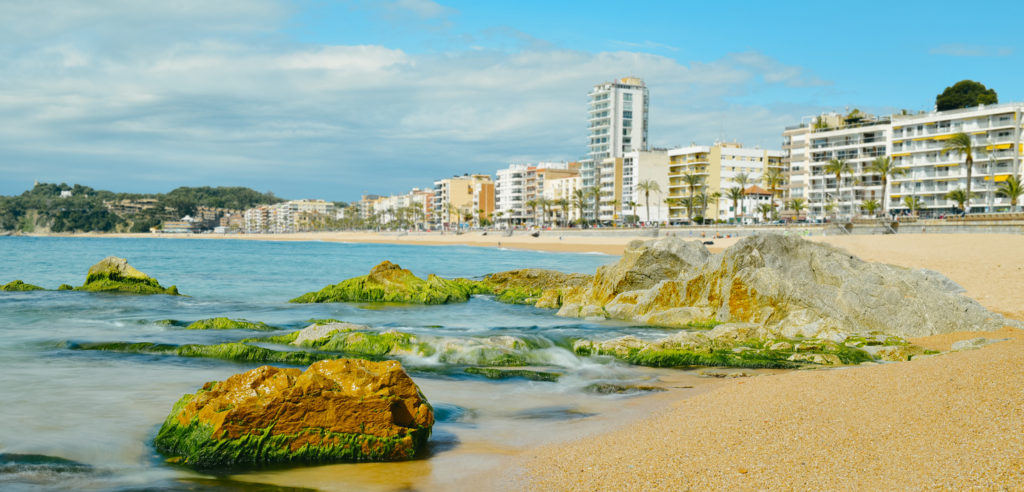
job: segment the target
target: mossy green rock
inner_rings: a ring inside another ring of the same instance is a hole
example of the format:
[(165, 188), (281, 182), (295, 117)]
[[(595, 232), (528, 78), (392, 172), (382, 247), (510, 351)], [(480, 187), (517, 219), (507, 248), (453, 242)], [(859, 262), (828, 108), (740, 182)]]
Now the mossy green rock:
[(433, 410), (416, 385), (396, 361), (375, 362), (353, 359), (340, 359), (316, 362), (305, 371), (264, 366), (231, 377), (224, 381), (207, 383), (195, 394), (185, 395), (174, 406), (154, 441), (157, 450), (171, 459), (198, 468), (263, 465), (288, 463), (309, 464), (354, 461), (385, 461), (411, 459), (427, 443), (434, 421)]
[(477, 282), (464, 279), (444, 279), (432, 274), (425, 280), (415, 276), (410, 271), (388, 261), (384, 261), (372, 269), (368, 275), (352, 278), (337, 284), (328, 286), (317, 292), (311, 292), (289, 301), (295, 303), (358, 302), (383, 302), (417, 304), (441, 304), (467, 301), (471, 295), (484, 292)]
[(536, 381), (555, 382), (561, 377), (561, 374), (553, 372), (528, 369), (516, 368), (512, 369), (508, 368), (488, 367), (470, 367), (463, 370), (469, 374), (480, 375), (490, 379), (502, 379), (523, 378)]
[(74, 289), (79, 291), (120, 293), (146, 295), (158, 294), (179, 295), (177, 288), (173, 286), (166, 288), (160, 285), (157, 280), (149, 276), (129, 265), (126, 259), (110, 256), (89, 268), (85, 284)]
[(229, 330), (240, 329), (245, 330), (268, 331), (278, 330), (276, 328), (261, 322), (252, 322), (241, 319), (231, 319), (224, 317), (217, 317), (215, 318), (205, 319), (194, 322), (185, 327), (187, 330)]
[(92, 343), (69, 344), (69, 348), (76, 350), (87, 350), (160, 355), (170, 355), (195, 358), (206, 358), (251, 363), (274, 363), (294, 365), (306, 365), (322, 360), (336, 358), (336, 355), (299, 351), (278, 351), (238, 342), (209, 345), (188, 344), (184, 345), (160, 344), (145, 342), (134, 343), (130, 342), (98, 342)]
[(20, 280), (14, 280), (0, 287), (0, 291), (14, 292), (37, 291), (41, 290), (45, 290), (44, 288), (30, 284), (25, 283)]
[(591, 282), (593, 277), (589, 275), (574, 273), (568, 274), (552, 270), (536, 269), (521, 269), (489, 274), (479, 283), (493, 294), (499, 302), (514, 304), (526, 304), (549, 308), (557, 308), (561, 306), (563, 295), (568, 291), (585, 287)]

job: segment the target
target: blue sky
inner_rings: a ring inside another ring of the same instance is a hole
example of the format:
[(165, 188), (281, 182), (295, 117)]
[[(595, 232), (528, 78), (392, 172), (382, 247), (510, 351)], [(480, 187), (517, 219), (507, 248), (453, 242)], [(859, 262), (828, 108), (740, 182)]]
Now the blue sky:
[(1021, 3), (996, 2), (957, 11), (934, 2), (814, 2), (785, 4), (766, 2), (488, 2), (272, 0), (141, 2), (130, 0), (95, 0), (88, 2), (20, 2), (0, 9), (0, 194), (18, 194), (36, 181), (77, 183), (118, 191), (161, 192), (180, 186), (241, 185), (291, 198), (355, 199), (362, 193), (397, 193), (455, 173), (492, 172), (513, 162), (580, 159), (585, 153), (586, 94), (593, 84), (631, 74), (645, 79), (651, 92), (650, 136), (652, 145), (669, 146), (725, 139), (778, 149), (783, 128), (810, 114), (856, 108), (870, 112), (931, 109), (938, 91), (968, 77), (997, 90), (1002, 102), (1024, 101)]

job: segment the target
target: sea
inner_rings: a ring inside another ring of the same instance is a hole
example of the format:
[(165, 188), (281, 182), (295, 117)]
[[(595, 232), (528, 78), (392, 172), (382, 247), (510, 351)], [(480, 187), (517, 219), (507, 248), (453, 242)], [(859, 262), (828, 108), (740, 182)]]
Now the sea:
[[(61, 291), (0, 292), (0, 490), (281, 490), (304, 489), (381, 491), (461, 489), (499, 471), (526, 448), (602, 431), (635, 406), (632, 402), (642, 396), (590, 392), (594, 383), (639, 384), (685, 384), (679, 372), (632, 367), (604, 357), (577, 357), (569, 348), (574, 338), (601, 340), (626, 335), (652, 339), (666, 335), (661, 329), (607, 321), (588, 321), (558, 317), (553, 310), (500, 303), (481, 295), (465, 303), (436, 306), (380, 306), (340, 303), (291, 305), (287, 300), (366, 272), (386, 259), (422, 276), (478, 278), (489, 273), (526, 267), (588, 273), (617, 260), (616, 256), (471, 247), (394, 245), (356, 243), (142, 238), (0, 237), (0, 285), (16, 279), (54, 290), (61, 284), (82, 285), (89, 267), (107, 256), (120, 256), (165, 286), (176, 285), (183, 296), (139, 296)], [(195, 470), (169, 463), (153, 449), (152, 440), (177, 399), (211, 381), (221, 380), (261, 364), (153, 355), (71, 350), (76, 343), (114, 341), (215, 344), (268, 334), (241, 330), (198, 331), (157, 323), (168, 318), (187, 322), (220, 316), (266, 322), (283, 330), (300, 330), (312, 319), (333, 318), (384, 330), (467, 339), (507, 335), (541, 341), (537, 356), (546, 370), (562, 373), (560, 381), (493, 380), (439, 367), (437, 360), (413, 359), (401, 361), (436, 410), (437, 421), (427, 450), (414, 461), (239, 470)]]

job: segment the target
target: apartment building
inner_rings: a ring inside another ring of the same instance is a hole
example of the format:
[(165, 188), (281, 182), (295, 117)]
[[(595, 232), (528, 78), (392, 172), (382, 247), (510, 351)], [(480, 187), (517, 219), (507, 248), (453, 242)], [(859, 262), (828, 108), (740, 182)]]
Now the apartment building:
[[(669, 159), (666, 149), (653, 151), (633, 151), (625, 153), (622, 157), (612, 157), (604, 159), (598, 169), (600, 197), (598, 218), (602, 221), (624, 221), (633, 215), (641, 222), (660, 222), (668, 219), (668, 207), (663, 201), (667, 195), (669, 187), (668, 172)], [(657, 190), (650, 193), (651, 208), (647, 206), (647, 195), (640, 187), (640, 183), (650, 181), (657, 184)]]
[(545, 191), (550, 181), (580, 176), (580, 164), (576, 162), (541, 162), (536, 164), (513, 164), (507, 168), (498, 170), (494, 188), (495, 216), (501, 223), (509, 225), (519, 225), (534, 221), (533, 211), (526, 204), (531, 201), (546, 196)]
[(488, 218), (494, 211), (495, 188), (491, 176), (481, 174), (465, 175), (435, 181), (433, 190), (432, 221), (435, 227), (447, 229), (457, 228), (461, 224), (469, 225), (465, 218), (470, 216), (476, 223), (482, 218)]
[(945, 196), (951, 191), (967, 187), (967, 173), (964, 156), (954, 152), (942, 152), (949, 139), (957, 133), (967, 133), (972, 138), (974, 167), (971, 182), (971, 211), (1009, 211), (1010, 199), (996, 195), (998, 185), (1012, 175), (1020, 176), (1022, 169), (1021, 162), (1024, 149), (1022, 138), (1022, 118), (1024, 103), (1010, 103), (912, 115), (892, 115), (891, 156), (896, 166), (907, 170), (907, 174), (893, 179), (888, 195), (889, 209), (901, 213), (910, 213), (907, 198), (920, 204), (918, 209), (921, 214), (931, 216), (952, 211), (957, 204)]
[(543, 189), (544, 197), (552, 203), (556, 203), (564, 199), (569, 203), (569, 208), (565, 216), (561, 218), (570, 222), (574, 222), (580, 219), (579, 209), (576, 205), (576, 191), (582, 189), (582, 178), (578, 175), (546, 179)]
[(276, 233), (293, 232), (317, 229), (325, 227), (336, 215), (334, 203), (321, 200), (294, 200), (272, 205), (259, 206), (244, 211), (245, 232), (250, 233)]
[[(750, 185), (757, 184), (766, 186), (763, 182), (765, 174), (772, 169), (781, 173), (784, 169), (783, 160), (785, 153), (781, 150), (768, 150), (756, 148), (745, 148), (739, 143), (717, 142), (709, 146), (694, 145), (668, 150), (668, 197), (671, 201), (668, 220), (681, 221), (688, 217), (687, 201), (691, 198), (691, 185), (685, 181), (687, 175), (699, 176), (699, 182), (693, 187), (692, 194), (700, 202), (693, 205), (694, 215), (716, 220), (751, 222), (756, 219), (756, 189), (752, 190)], [(735, 202), (728, 198), (728, 189), (741, 186), (750, 196)], [(774, 192), (777, 199), (781, 199), (783, 187), (779, 186)], [(747, 176), (747, 184), (741, 184), (736, 178), (741, 175)]]
[[(783, 131), (783, 141), (790, 180), (786, 198), (806, 198), (808, 216), (816, 219), (833, 218), (844, 220), (866, 215), (862, 205), (870, 199), (885, 204), (891, 213), (910, 213), (910, 202), (916, 203), (916, 212), (928, 217), (955, 211), (956, 203), (946, 197), (948, 192), (967, 187), (967, 172), (963, 156), (954, 152), (943, 153), (942, 149), (953, 135), (963, 132), (970, 135), (973, 141), (972, 210), (1000, 211), (1009, 210), (1009, 200), (994, 193), (1000, 182), (1021, 171), (1023, 103), (1010, 103), (938, 112), (938, 111), (877, 117), (854, 111), (844, 116), (835, 113), (820, 115)], [(870, 170), (872, 160), (885, 156), (890, 157), (897, 168), (905, 169), (906, 175), (890, 178), (888, 190), (882, 190), (882, 176)], [(849, 164), (849, 171), (841, 174), (837, 183), (835, 173), (824, 170), (835, 159)]]
[(642, 79), (632, 77), (627, 77), (614, 81), (595, 85), (588, 95), (588, 157), (581, 161), (582, 184), (586, 188), (598, 187), (599, 172), (597, 168), (607, 159), (621, 157), (625, 154), (637, 150), (644, 151), (648, 149), (648, 128), (649, 92)]

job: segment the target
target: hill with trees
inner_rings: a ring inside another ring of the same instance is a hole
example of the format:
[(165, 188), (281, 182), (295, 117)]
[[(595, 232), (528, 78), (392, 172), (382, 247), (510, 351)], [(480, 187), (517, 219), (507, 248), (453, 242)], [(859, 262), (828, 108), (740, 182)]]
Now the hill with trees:
[[(39, 231), (62, 232), (145, 232), (167, 220), (177, 220), (186, 215), (194, 215), (199, 207), (205, 207), (243, 210), (257, 205), (283, 202), (271, 192), (263, 193), (244, 187), (181, 187), (164, 194), (146, 194), (118, 193), (77, 185), (38, 183), (31, 189), (17, 196), (0, 196), (0, 230), (30, 232)], [(125, 202), (146, 202), (147, 208), (130, 212), (116, 205)]]

